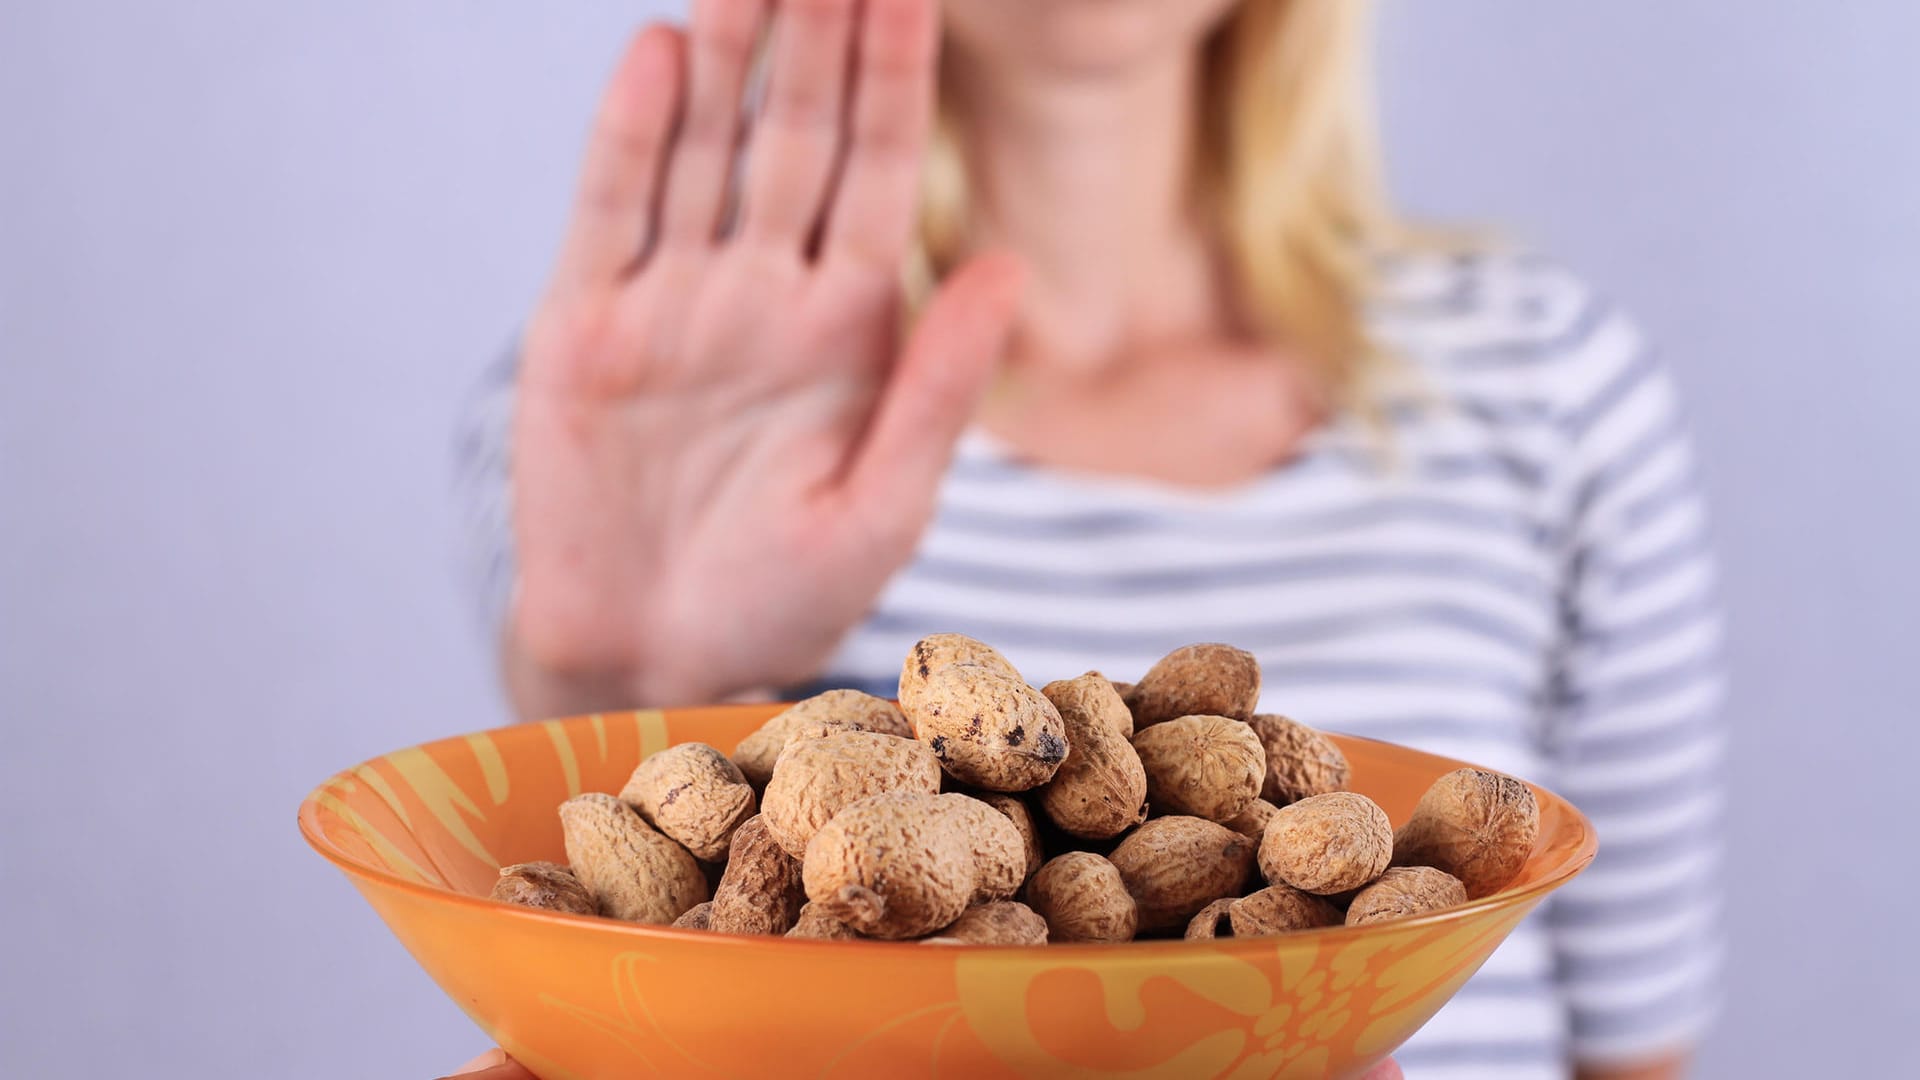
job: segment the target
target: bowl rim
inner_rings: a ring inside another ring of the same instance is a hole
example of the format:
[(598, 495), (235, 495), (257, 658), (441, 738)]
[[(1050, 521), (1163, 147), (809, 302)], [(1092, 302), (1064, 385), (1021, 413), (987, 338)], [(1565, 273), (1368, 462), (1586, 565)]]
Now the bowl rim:
[[(302, 798), (297, 815), (300, 832), (310, 847), (349, 876), (425, 899), (483, 908), (510, 917), (628, 936), (640, 941), (665, 940), (726, 948), (834, 948), (862, 950), (919, 947), (919, 940), (789, 938), (784, 936), (730, 934), (538, 909), (416, 881), (350, 856), (325, 836), (318, 822), (321, 796), (342, 779), (351, 779), (356, 770), (395, 753), (463, 741), (471, 735), (515, 731), (532, 725), (516, 723), (441, 738), (386, 752), (329, 776)], [(1379, 933), (1383, 929), (1417, 930), (1463, 920), (1484, 912), (1537, 901), (1585, 870), (1594, 860), (1598, 846), (1595, 828), (1585, 814), (1562, 796), (1524, 779), (1537, 798), (1557, 805), (1566, 828), (1575, 831), (1578, 842), (1568, 857), (1536, 882), (1517, 890), (1504, 889), (1463, 904), (1411, 917), (1358, 926), (1339, 925), (1258, 937), (1193, 940), (1174, 938), (1107, 943), (1078, 942), (1042, 945), (973, 945), (961, 950), (921, 950), (935, 956), (965, 954), (1057, 955), (1059, 949), (1119, 952), (1131, 956), (1170, 954), (1191, 959), (1217, 955), (1220, 946), (1270, 947), (1275, 939), (1319, 942)], [(631, 712), (685, 713), (777, 709), (789, 703), (752, 704), (611, 710), (552, 718), (562, 725)], [(1368, 742), (1455, 768), (1480, 766), (1379, 739), (1324, 730), (1338, 742)]]

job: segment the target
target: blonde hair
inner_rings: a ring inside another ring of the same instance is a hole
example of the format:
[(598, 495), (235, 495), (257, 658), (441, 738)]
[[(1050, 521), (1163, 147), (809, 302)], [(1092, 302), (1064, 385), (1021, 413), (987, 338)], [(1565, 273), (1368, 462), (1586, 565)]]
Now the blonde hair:
[[(1239, 305), (1262, 337), (1291, 344), (1309, 365), (1314, 384), (1330, 407), (1373, 414), (1376, 388), (1390, 368), (1390, 359), (1368, 336), (1365, 313), (1374, 284), (1374, 254), (1403, 233), (1386, 197), (1377, 148), (1370, 70), (1371, 0), (1243, 0), (1204, 46), (1204, 74), (1199, 103), (1201, 141), (1197, 196), (1231, 268)], [(968, 185), (956, 113), (943, 105), (924, 177), (920, 236), (923, 282), (937, 277), (957, 262), (966, 231)]]

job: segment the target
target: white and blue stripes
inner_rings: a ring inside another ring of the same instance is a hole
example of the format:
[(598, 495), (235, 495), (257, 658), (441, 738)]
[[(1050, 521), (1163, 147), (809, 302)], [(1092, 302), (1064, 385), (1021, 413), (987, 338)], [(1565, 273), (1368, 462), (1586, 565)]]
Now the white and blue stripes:
[[(1409, 1077), (1491, 1080), (1568, 1076), (1568, 1059), (1625, 1060), (1689, 1042), (1711, 1014), (1719, 971), (1721, 760), (1719, 629), (1706, 524), (1671, 381), (1630, 323), (1560, 268), (1523, 257), (1411, 258), (1395, 263), (1375, 325), (1417, 378), (1391, 402), (1392, 448), (1386, 456), (1358, 424), (1338, 423), (1312, 437), (1297, 459), (1234, 491), (1204, 494), (1027, 465), (980, 435), (963, 440), (916, 560), (895, 578), (821, 679), (891, 693), (900, 658), (923, 633), (960, 630), (996, 644), (1036, 683), (1097, 668), (1116, 678), (1135, 678), (1170, 648), (1193, 641), (1226, 641), (1254, 651), (1265, 669), (1264, 707), (1323, 727), (1401, 742), (1534, 779), (1565, 793), (1595, 819), (1602, 843), (1597, 863), (1511, 939), (1400, 1055)], [(461, 453), (480, 589), (497, 617), (510, 579), (504, 445), (510, 377), (497, 371), (475, 406)]]

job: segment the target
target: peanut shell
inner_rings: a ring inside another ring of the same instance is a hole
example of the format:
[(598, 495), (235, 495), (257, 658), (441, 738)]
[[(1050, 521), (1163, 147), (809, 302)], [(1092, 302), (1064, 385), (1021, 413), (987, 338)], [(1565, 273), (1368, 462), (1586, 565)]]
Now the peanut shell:
[(1281, 808), (1272, 816), (1259, 848), (1259, 865), (1267, 881), (1322, 895), (1334, 894), (1363, 886), (1379, 876), (1388, 866), (1393, 853), (1393, 830), (1385, 812), (1365, 796), (1349, 792), (1337, 792), (1311, 797)]
[[(1122, 701), (1123, 705), (1129, 703), (1136, 689), (1135, 683), (1113, 680), (1110, 685)], [(1133, 716), (1129, 705), (1127, 709), (1122, 732), (1124, 737), (1130, 740), (1134, 734)]]
[(803, 879), (808, 899), (824, 914), (841, 921), (864, 936), (898, 940), (924, 936), (955, 921), (967, 909), (979, 886), (976, 862), (961, 823), (966, 819), (935, 795), (896, 791), (865, 798), (846, 806), (812, 836), (803, 858)]
[(1342, 925), (1344, 913), (1327, 899), (1282, 885), (1273, 885), (1230, 902), (1228, 913), (1234, 938), (1255, 937), (1315, 928)]
[(600, 913), (611, 918), (665, 925), (708, 898), (706, 880), (700, 865), (683, 847), (650, 827), (630, 805), (606, 793), (586, 793), (563, 802), (559, 809), (568, 861), (576, 877), (593, 897)]
[(1004, 793), (982, 792), (973, 796), (994, 808), (1007, 817), (1021, 834), (1026, 857), (1023, 880), (1029, 880), (1045, 861), (1045, 854), (1037, 823), (1026, 802), (1020, 797)]
[(1067, 753), (1053, 777), (1040, 790), (1041, 807), (1057, 827), (1071, 835), (1093, 839), (1110, 839), (1143, 820), (1147, 814), (1148, 780), (1139, 755), (1121, 732), (1132, 729), (1130, 715), (1109, 681), (1094, 672), (1076, 678), (1049, 683), (1042, 692), (1059, 712), (1066, 730)]
[(1131, 707), (1137, 737), (1139, 730), (1184, 716), (1205, 715), (1223, 716), (1244, 721), (1254, 714), (1261, 686), (1261, 672), (1257, 660), (1248, 652), (1223, 644), (1194, 644), (1177, 649), (1160, 660), (1138, 681), (1126, 703)]
[(1026, 878), (1027, 850), (1025, 839), (1009, 818), (987, 803), (965, 794), (951, 793), (936, 795), (936, 799), (943, 808), (957, 816), (957, 824), (975, 861), (978, 887), (970, 903), (981, 905), (1009, 898), (1017, 893)]
[(680, 915), (671, 925), (676, 928), (700, 930), (711, 930), (711, 913), (714, 905), (710, 900), (696, 905)]
[(883, 699), (854, 690), (840, 689), (827, 691), (796, 703), (770, 719), (738, 744), (731, 758), (749, 782), (762, 789), (771, 778), (778, 755), (797, 730), (810, 723), (837, 723), (856, 730), (875, 731), (910, 738), (913, 730), (897, 706)]
[(1239, 815), (1222, 823), (1234, 831), (1251, 838), (1257, 843), (1264, 838), (1265, 828), (1279, 808), (1262, 797), (1251, 801)]
[(1068, 751), (1064, 722), (1048, 698), (1015, 676), (1009, 678), (990, 667), (970, 664), (952, 664), (937, 669), (922, 682), (916, 698), (902, 705), (917, 734), (949, 774), (963, 783), (993, 791), (1024, 791), (1043, 784), (1054, 775)]
[(932, 936), (922, 939), (922, 943), (940, 945), (988, 945), (1019, 946), (1046, 945), (1049, 939), (1047, 923), (1026, 905), (1013, 901), (996, 901), (971, 907), (954, 922)]
[(1221, 716), (1188, 716), (1160, 723), (1137, 732), (1132, 744), (1147, 777), (1147, 799), (1157, 812), (1199, 817), (1220, 823), (1234, 818), (1258, 798), (1267, 768), (1259, 738), (1245, 722)]
[(590, 892), (567, 867), (551, 862), (538, 861), (502, 867), (490, 894), (492, 899), (545, 910), (587, 915), (596, 914), (596, 906)]
[(1345, 925), (1354, 926), (1405, 918), (1466, 903), (1468, 899), (1467, 891), (1459, 880), (1435, 867), (1393, 867), (1354, 897), (1345, 915)]
[(800, 863), (786, 852), (771, 835), (762, 816), (752, 817), (733, 833), (726, 869), (714, 894), (709, 927), (716, 932), (755, 935), (783, 935), (792, 927), (805, 900)]
[(1207, 940), (1234, 936), (1231, 928), (1230, 915), (1231, 908), (1238, 898), (1226, 897), (1210, 902), (1189, 920), (1183, 936), (1188, 940)]
[(1088, 852), (1067, 852), (1048, 861), (1027, 885), (1027, 902), (1049, 927), (1049, 940), (1054, 943), (1075, 942), (1112, 943), (1130, 941), (1135, 935), (1138, 918), (1137, 906), (1117, 868), (1104, 857)]
[(889, 791), (938, 792), (941, 779), (939, 763), (927, 747), (918, 741), (875, 732), (844, 732), (821, 739), (796, 741), (781, 755), (762, 802), (762, 813), (769, 832), (789, 855), (802, 857), (813, 834), (843, 807), (867, 797)]
[(1123, 839), (1109, 857), (1138, 905), (1138, 929), (1143, 932), (1181, 927), (1212, 900), (1241, 894), (1254, 866), (1255, 846), (1253, 841), (1218, 824), (1197, 817), (1171, 816), (1148, 820)]
[(1345, 790), (1350, 779), (1350, 766), (1342, 751), (1327, 737), (1309, 726), (1286, 717), (1272, 714), (1257, 714), (1247, 722), (1262, 743), (1266, 759), (1266, 769), (1261, 796), (1279, 806), (1316, 795)]
[(788, 938), (834, 939), (856, 939), (860, 936), (850, 927), (827, 914), (815, 904), (809, 902), (803, 905), (793, 927), (784, 934)]
[(1394, 865), (1432, 866), (1460, 880), (1470, 900), (1490, 895), (1514, 880), (1530, 856), (1539, 831), (1539, 810), (1533, 791), (1521, 780), (1486, 770), (1463, 768), (1440, 777), (1422, 797), (1409, 820), (1400, 828), (1394, 839)]
[(982, 642), (961, 634), (943, 633), (926, 636), (914, 645), (903, 663), (898, 693), (901, 709), (911, 722), (916, 707), (924, 703), (926, 685), (934, 675), (948, 667), (959, 664), (985, 669), (1016, 681), (1024, 682), (1018, 671), (996, 650)]
[(732, 830), (756, 812), (754, 791), (735, 764), (715, 748), (702, 742), (676, 744), (650, 755), (639, 764), (620, 793), (620, 798), (634, 806), (648, 823), (689, 850), (697, 858), (711, 862), (726, 858)]

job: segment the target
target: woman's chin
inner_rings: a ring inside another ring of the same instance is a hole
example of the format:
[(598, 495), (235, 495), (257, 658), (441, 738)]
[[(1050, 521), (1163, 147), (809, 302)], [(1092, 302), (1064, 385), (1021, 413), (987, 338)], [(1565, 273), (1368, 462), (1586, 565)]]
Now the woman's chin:
[(1237, 5), (1236, 0), (944, 0), (945, 18), (951, 43), (993, 66), (1009, 64), (1058, 76), (1089, 78), (1121, 74), (1169, 57), (1185, 55)]

